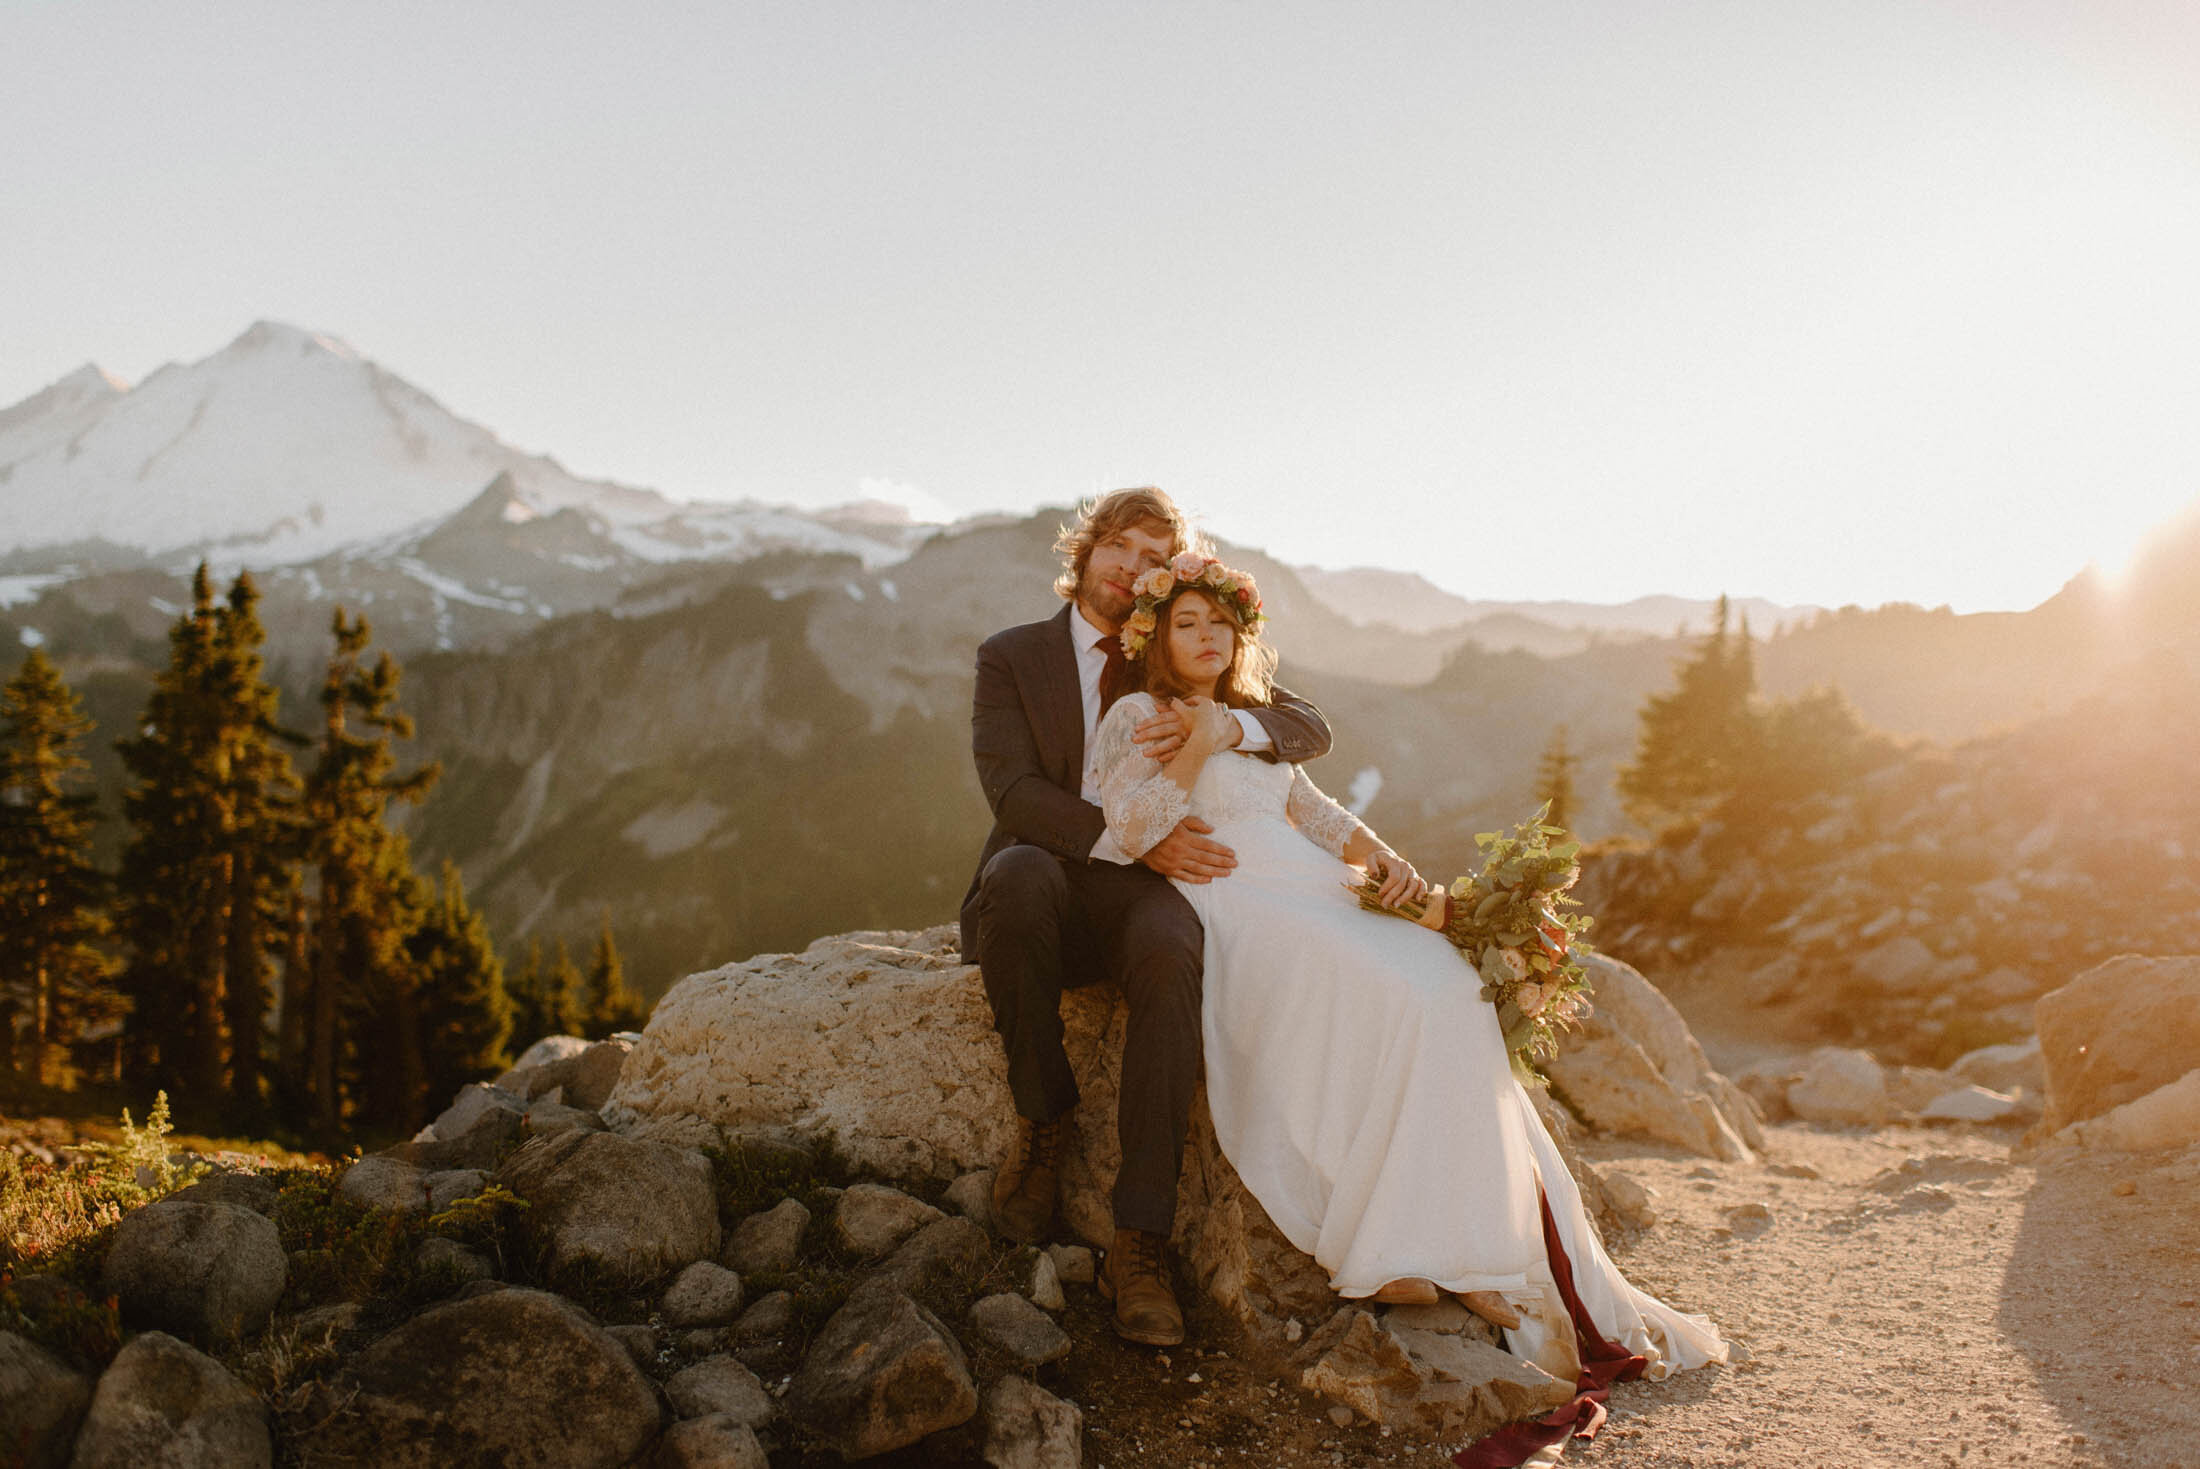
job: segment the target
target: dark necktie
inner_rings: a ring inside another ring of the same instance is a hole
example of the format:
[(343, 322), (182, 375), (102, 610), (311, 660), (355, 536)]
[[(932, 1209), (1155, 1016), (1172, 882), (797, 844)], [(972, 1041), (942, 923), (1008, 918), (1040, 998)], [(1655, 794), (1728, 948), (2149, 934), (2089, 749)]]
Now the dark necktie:
[(1133, 678), (1128, 658), (1118, 636), (1103, 637), (1100, 644), (1106, 660), (1099, 682), (1100, 713), (1103, 718), (1116, 700), (1133, 688)]

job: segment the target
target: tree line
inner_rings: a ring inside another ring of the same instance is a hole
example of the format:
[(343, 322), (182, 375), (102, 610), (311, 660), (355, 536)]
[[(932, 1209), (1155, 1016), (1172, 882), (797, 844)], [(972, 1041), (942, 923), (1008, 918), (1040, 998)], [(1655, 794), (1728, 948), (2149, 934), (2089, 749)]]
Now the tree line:
[(369, 622), (338, 607), (313, 730), (286, 728), (263, 664), (257, 586), (242, 572), (219, 600), (203, 563), (192, 579), (192, 603), (169, 630), (169, 655), (133, 732), (115, 742), (127, 776), (121, 814), (129, 826), (116, 872), (100, 871), (89, 855), (97, 811), (81, 750), (93, 727), (55, 664), (35, 647), (0, 693), (0, 1065), (39, 1085), (68, 1086), (85, 1073), (172, 1091), (240, 1126), (279, 1116), (328, 1139), (351, 1129), (416, 1129), (434, 1100), (509, 1064), (508, 1043), (549, 1034), (599, 1034), (640, 1025), (646, 1009), (626, 982), (607, 914), (585, 973), (560, 942), (547, 962), (538, 943), (510, 979), (452, 863), (431, 878), (416, 871), (407, 839), (388, 822), (393, 804), (421, 802), (440, 776), (433, 763), (404, 768), (395, 747), (415, 732), (399, 705), (400, 666), (386, 650), (372, 654)]

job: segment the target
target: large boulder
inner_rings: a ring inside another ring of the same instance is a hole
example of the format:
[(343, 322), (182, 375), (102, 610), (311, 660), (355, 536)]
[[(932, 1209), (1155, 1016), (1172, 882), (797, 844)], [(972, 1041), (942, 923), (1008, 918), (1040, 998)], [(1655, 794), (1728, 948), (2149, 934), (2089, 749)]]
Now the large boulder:
[(2054, 1141), (2094, 1149), (2135, 1152), (2185, 1147), (2200, 1141), (2200, 1066), (2177, 1080), (2096, 1116), (2073, 1123), (2056, 1135)]
[(149, 1330), (126, 1343), (102, 1375), (77, 1438), (71, 1469), (260, 1469), (273, 1463), (266, 1409), (259, 1399), (215, 1360), (163, 1332)]
[(0, 1451), (13, 1456), (6, 1461), (30, 1469), (60, 1469), (69, 1462), (73, 1441), (93, 1395), (93, 1383), (33, 1342), (12, 1333), (0, 1332)]
[(561, 1046), (563, 1054), (531, 1063), (525, 1061), (496, 1080), (495, 1087), (527, 1100), (539, 1099), (557, 1088), (562, 1104), (585, 1109), (599, 1109), (615, 1089), (634, 1044), (628, 1039), (616, 1037), (590, 1044), (577, 1051)]
[[(768, 955), (684, 979), (660, 1001), (603, 1113), (624, 1134), (699, 1147), (720, 1135), (773, 1144), (830, 1139), (858, 1170), (890, 1178), (944, 1182), (994, 1166), (1011, 1147), (1014, 1115), (1002, 1055), (977, 969), (959, 962), (953, 926), (920, 931), (856, 933), (821, 939), (800, 955)], [(1324, 1321), (1337, 1307), (1323, 1271), (1282, 1237), (1220, 1151), (1202, 1097), (1196, 1101), (1179, 1188), (1175, 1247), (1196, 1282), (1233, 1317), (1250, 1325)], [(1068, 1231), (1096, 1247), (1109, 1244), (1114, 1229), (1109, 1191), (1119, 1162), (1116, 1110), (1126, 1010), (1112, 986), (1092, 986), (1064, 996), (1065, 1045), (1081, 1091), (1063, 1161), (1060, 1214)], [(1718, 1076), (1663, 997), (1623, 965), (1599, 959), (1599, 981), (1612, 999), (1611, 1032), (1624, 1035), (1660, 1092), (1700, 1098), (1682, 1105), (1705, 1152), (1722, 1145), (1745, 1157), (1757, 1128), (1746, 1101)], [(1593, 1214), (1608, 1223), (1601, 1186), (1560, 1140)], [(1547, 1121), (1562, 1134), (1563, 1117), (1538, 1093)]]
[(569, 1131), (531, 1139), (500, 1168), (497, 1180), (530, 1203), (520, 1220), (530, 1240), (546, 1249), (553, 1270), (589, 1261), (622, 1285), (640, 1285), (687, 1264), (715, 1256), (721, 1241), (710, 1164), (700, 1153), (608, 1132)]
[(968, 1420), (977, 1411), (978, 1399), (961, 1346), (940, 1320), (890, 1284), (873, 1282), (857, 1289), (821, 1330), (784, 1400), (787, 1411), (808, 1431), (830, 1444), (846, 1459), (861, 1459), (904, 1446)]
[(266, 1324), (287, 1280), (287, 1260), (275, 1224), (241, 1205), (161, 1200), (125, 1216), (117, 1228), (104, 1265), (102, 1282), (129, 1319), (217, 1343), (232, 1341)]
[(1448, 1441), (1475, 1440), (1505, 1424), (1554, 1410), (1574, 1397), (1575, 1384), (1501, 1349), (1479, 1323), (1455, 1306), (1376, 1316), (1358, 1307), (1342, 1307), (1302, 1350), (1300, 1385), (1378, 1424)]
[(662, 1420), (656, 1391), (623, 1347), (576, 1305), (543, 1291), (508, 1288), (433, 1308), (383, 1336), (348, 1364), (322, 1398), (300, 1410), (305, 1422), (327, 1417), (312, 1439), (316, 1461), (372, 1463), (385, 1469), (476, 1464), (528, 1464), (543, 1469), (613, 1469), (633, 1462), (656, 1439)]
[(2044, 1129), (2050, 1133), (2138, 1099), (2200, 1067), (2200, 956), (2153, 958), (2120, 956), (2095, 967), (2039, 999), (2034, 1010), (2048, 1088)]
[(1747, 1161), (1764, 1140), (1751, 1099), (1713, 1067), (1679, 1013), (1655, 986), (1631, 966), (1597, 952), (1580, 956), (1593, 991), (1593, 1008), (1582, 1029), (1563, 1036), (1558, 1056), (1546, 1068), (1554, 1086), (1577, 1114), (1598, 1131), (1651, 1138), (1706, 1156), (1731, 1161)]

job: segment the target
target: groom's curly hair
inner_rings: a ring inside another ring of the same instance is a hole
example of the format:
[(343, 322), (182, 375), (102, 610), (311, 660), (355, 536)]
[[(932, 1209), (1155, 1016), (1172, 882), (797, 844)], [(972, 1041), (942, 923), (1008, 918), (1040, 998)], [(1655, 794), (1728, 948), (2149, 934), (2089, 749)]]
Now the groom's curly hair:
[(1107, 537), (1135, 525), (1153, 521), (1165, 527), (1171, 538), (1171, 555), (1188, 549), (1206, 552), (1207, 538), (1193, 527), (1189, 519), (1166, 493), (1153, 485), (1114, 490), (1080, 506), (1076, 524), (1060, 527), (1053, 549), (1063, 557), (1063, 570), (1054, 583), (1056, 593), (1066, 600), (1075, 600), (1094, 547)]

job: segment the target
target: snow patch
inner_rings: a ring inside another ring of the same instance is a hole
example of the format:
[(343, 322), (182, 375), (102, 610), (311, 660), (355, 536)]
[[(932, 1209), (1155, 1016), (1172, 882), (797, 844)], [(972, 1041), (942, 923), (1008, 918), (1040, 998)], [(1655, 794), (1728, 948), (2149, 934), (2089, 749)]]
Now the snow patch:
[(456, 580), (432, 571), (415, 558), (397, 559), (397, 567), (438, 594), (451, 600), (494, 610), (524, 614), (528, 609), (524, 603), (490, 596), (477, 592)]
[(0, 576), (0, 608), (32, 602), (48, 587), (66, 580), (66, 576), (55, 574), (22, 575)]
[(1369, 766), (1359, 771), (1352, 780), (1344, 804), (1356, 816), (1363, 816), (1382, 788), (1383, 779), (1378, 767)]
[(24, 626), (19, 633), (19, 639), (23, 646), (33, 648), (41, 646), (46, 640), (44, 634), (34, 627)]
[(660, 859), (695, 847), (707, 838), (727, 813), (726, 809), (704, 798), (697, 798), (679, 806), (654, 809), (637, 818), (621, 831), (624, 840), (640, 848), (651, 860)]

